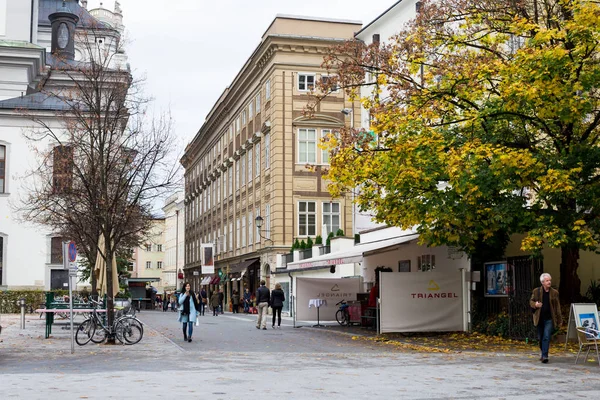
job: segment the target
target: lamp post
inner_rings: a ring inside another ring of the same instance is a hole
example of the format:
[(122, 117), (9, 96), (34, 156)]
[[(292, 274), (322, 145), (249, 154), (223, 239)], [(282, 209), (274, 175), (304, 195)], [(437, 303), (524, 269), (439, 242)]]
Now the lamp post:
[[(259, 215), (255, 218), (255, 223), (258, 230), (259, 237), (267, 241), (267, 240), (273, 243), (273, 241), (269, 238), (263, 236), (261, 232), (262, 232), (262, 227), (264, 219)], [(269, 232), (268, 229), (267, 232)]]

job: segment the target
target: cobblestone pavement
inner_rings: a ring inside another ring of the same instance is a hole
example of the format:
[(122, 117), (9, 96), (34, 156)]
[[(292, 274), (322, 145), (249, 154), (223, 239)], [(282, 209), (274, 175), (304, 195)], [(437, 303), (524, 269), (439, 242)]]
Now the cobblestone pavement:
[(225, 399), (258, 396), (262, 399), (363, 399), (377, 397), (388, 399), (495, 399), (600, 398), (600, 366), (593, 362), (575, 366), (573, 356), (553, 357), (548, 365), (540, 364), (535, 354), (494, 355), (473, 352), (444, 354), (414, 352), (367, 341), (353, 340), (351, 336), (326, 329), (305, 327), (294, 329), (290, 320), (285, 320), (281, 330), (256, 330), (254, 316), (226, 314), (218, 317), (206, 315), (195, 329), (193, 343), (183, 342), (182, 335), (175, 313), (144, 311), (139, 316), (145, 323), (144, 339), (135, 346), (88, 345), (75, 348), (75, 355), (70, 354), (69, 332), (55, 325), (51, 339), (44, 339), (44, 322), (34, 315), (28, 315), (26, 331), (19, 330), (17, 315), (2, 315), (3, 330), (0, 338), (0, 398), (37, 399), (117, 398), (122, 399), (138, 398), (151, 399), (164, 397)]

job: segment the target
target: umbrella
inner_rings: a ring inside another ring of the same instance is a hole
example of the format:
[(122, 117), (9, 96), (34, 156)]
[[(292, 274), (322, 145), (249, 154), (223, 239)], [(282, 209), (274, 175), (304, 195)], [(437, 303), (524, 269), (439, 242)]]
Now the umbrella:
[[(99, 238), (98, 245), (98, 251), (95, 266), (95, 270), (98, 275), (98, 288), (101, 295), (107, 294), (107, 283), (106, 262), (100, 251), (101, 248), (106, 255), (105, 243), (104, 236), (101, 234)], [(112, 261), (112, 292), (110, 297), (114, 296), (119, 290), (119, 284), (116, 260), (115, 254), (113, 254)]]

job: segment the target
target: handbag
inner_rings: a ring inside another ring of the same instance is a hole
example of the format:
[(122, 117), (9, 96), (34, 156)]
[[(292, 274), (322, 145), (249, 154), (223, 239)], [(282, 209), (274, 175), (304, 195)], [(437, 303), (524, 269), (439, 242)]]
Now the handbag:
[(196, 324), (197, 328), (200, 324), (199, 323), (199, 313), (197, 313), (196, 318), (195, 326)]

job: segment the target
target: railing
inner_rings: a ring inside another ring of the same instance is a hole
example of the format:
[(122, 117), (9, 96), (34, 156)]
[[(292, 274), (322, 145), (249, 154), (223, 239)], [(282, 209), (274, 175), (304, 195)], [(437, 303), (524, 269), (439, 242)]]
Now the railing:
[(289, 263), (293, 262), (293, 253), (288, 253), (283, 255), (283, 261), (286, 266)]
[(302, 250), (299, 251), (300, 260), (309, 259), (307, 258), (312, 258), (312, 248), (308, 249)]
[(321, 246), (319, 250), (319, 255), (329, 254), (331, 251), (331, 250), (330, 246)]

